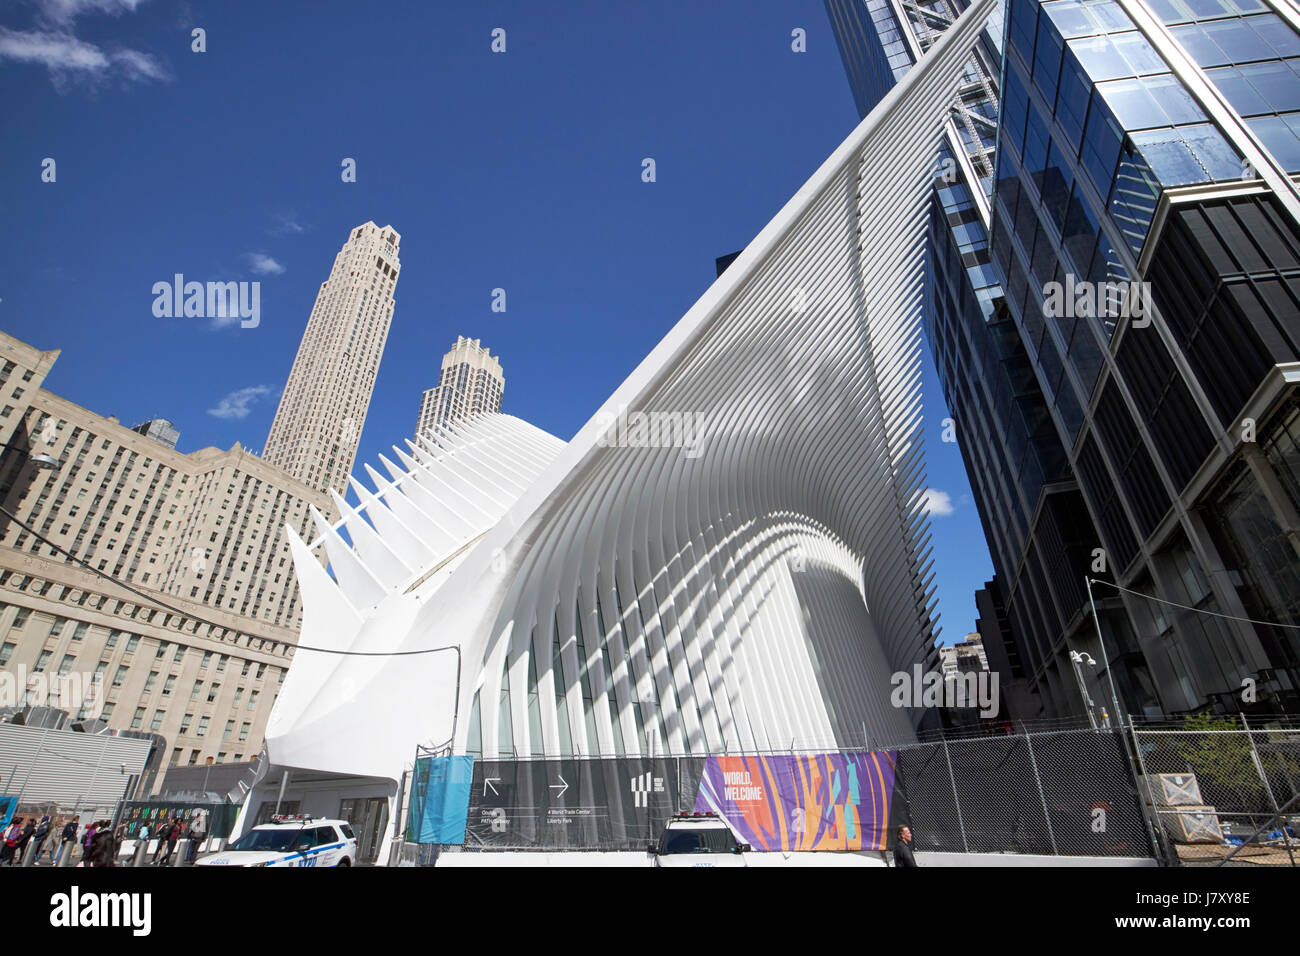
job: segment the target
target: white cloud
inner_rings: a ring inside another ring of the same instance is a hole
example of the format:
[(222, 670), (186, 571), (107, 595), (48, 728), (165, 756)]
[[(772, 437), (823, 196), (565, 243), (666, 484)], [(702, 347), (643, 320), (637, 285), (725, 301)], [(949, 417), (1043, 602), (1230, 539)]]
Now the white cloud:
[(249, 253), (244, 257), (254, 272), (259, 275), (279, 275), (285, 271), (285, 267), (272, 257), (264, 253)]
[(83, 79), (95, 82), (118, 76), (127, 81), (162, 80), (168, 77), (167, 70), (158, 59), (148, 54), (128, 49), (105, 50), (65, 32), (17, 31), (0, 26), (0, 60), (45, 66), (57, 88), (68, 79)]
[(275, 220), (268, 231), (272, 236), (295, 235), (304, 233), (306, 229), (297, 219), (296, 215), (289, 212), (275, 215)]
[(219, 400), (216, 407), (206, 410), (208, 414), (223, 420), (237, 420), (246, 418), (251, 412), (251, 406), (262, 398), (273, 395), (276, 391), (270, 386), (260, 385), (248, 387), (231, 392)]
[(37, 0), (38, 16), (43, 21), (64, 25), (69, 24), (78, 17), (86, 13), (103, 13), (115, 16), (134, 12), (145, 0)]
[(935, 488), (926, 488), (920, 495), (923, 509), (932, 517), (950, 515), (955, 511), (949, 493)]

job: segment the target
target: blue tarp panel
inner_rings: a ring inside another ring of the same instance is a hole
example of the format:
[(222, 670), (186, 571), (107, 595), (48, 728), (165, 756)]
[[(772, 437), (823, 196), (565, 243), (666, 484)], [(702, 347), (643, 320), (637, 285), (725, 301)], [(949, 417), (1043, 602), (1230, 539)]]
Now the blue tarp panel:
[(467, 755), (417, 758), (413, 775), (407, 834), (407, 841), (424, 844), (460, 845), (464, 843), (473, 771), (473, 757)]

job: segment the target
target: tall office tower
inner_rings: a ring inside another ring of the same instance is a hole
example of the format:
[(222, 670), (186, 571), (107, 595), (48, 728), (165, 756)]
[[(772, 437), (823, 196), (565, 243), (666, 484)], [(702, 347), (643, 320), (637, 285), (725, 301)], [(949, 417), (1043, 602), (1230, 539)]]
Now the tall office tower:
[(389, 225), (381, 228), (369, 221), (355, 229), (335, 259), (329, 278), (322, 284), (285, 387), (263, 453), (264, 460), (314, 488), (343, 492), (352, 468), (393, 313), (393, 293), (400, 267), (399, 256), (400, 236)]
[[(1068, 649), (1080, 649), (1091, 621), (1075, 611), (1085, 572), (1119, 586), (1094, 585), (1104, 602), (1102, 658), (1110, 664), (1127, 712), (1295, 710), (1300, 684), (1300, 510), (1300, 474), (1295, 447), (1300, 411), (1294, 392), (1300, 373), (1300, 193), (1289, 175), (1300, 170), (1300, 9), (1286, 0), (1060, 0), (1013, 0), (1009, 10), (991, 247), (1006, 294), (996, 312), (1011, 324), (1025, 360), (1010, 378), (1043, 399), (1039, 408), (1055, 439), (1036, 443), (1065, 474), (1064, 495), (1082, 505), (1068, 526), (1073, 539), (1025, 549), (1026, 564), (1047, 579), (1037, 608), (1018, 600), (1004, 566), (998, 566), (1017, 650), (1052, 713), (1081, 709), (1067, 682)], [(987, 504), (1002, 481), (993, 475), (971, 475), (997, 563), (998, 510)], [(1080, 582), (1072, 598), (1041, 571), (1065, 562)], [(940, 368), (961, 369), (962, 355), (935, 353)], [(983, 436), (969, 436), (962, 446), (969, 463)], [(1023, 490), (1026, 476), (1010, 471), (1007, 485)], [(1044, 599), (1066, 595), (1054, 609)]]
[(500, 363), (478, 339), (469, 339), (462, 336), (443, 357), (439, 384), (423, 393), (416, 434), (421, 435), (438, 426), (465, 419), (473, 415), (500, 412), (505, 382)]

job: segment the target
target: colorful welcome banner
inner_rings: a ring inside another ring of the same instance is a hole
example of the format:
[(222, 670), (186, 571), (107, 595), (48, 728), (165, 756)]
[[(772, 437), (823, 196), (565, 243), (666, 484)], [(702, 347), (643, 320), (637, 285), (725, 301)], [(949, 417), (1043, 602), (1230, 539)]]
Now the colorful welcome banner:
[(836, 851), (886, 848), (894, 775), (896, 751), (798, 755), (711, 757), (706, 762), (693, 810), (697, 812), (715, 812), (723, 817), (742, 841), (761, 851)]

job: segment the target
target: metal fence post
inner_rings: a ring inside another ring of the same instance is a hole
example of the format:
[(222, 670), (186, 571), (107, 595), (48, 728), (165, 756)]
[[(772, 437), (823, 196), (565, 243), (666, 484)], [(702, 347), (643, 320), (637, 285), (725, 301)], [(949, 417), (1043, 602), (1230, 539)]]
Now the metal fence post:
[(1133, 740), (1133, 750), (1137, 757), (1140, 772), (1139, 797), (1142, 809), (1154, 831), (1156, 842), (1166, 865), (1181, 865), (1182, 861), (1176, 850), (1171, 847), (1164, 826), (1164, 822), (1160, 817), (1150, 782), (1150, 775), (1147, 770), (1135, 722), (1130, 721), (1130, 729)]
[(1252, 759), (1281, 828), (1282, 837), (1292, 866), (1296, 865), (1295, 856), (1292, 847), (1292, 841), (1288, 833), (1286, 821), (1282, 814), (1263, 766), (1253, 736), (1253, 732), (1248, 729), (1244, 713), (1242, 719), (1243, 727), (1247, 727), (1244, 731), (1250, 744)]
[(1053, 855), (1059, 855), (1049, 810), (1032, 746), (1031, 733), (1026, 733), (1025, 738), (1029, 754), (1031, 765), (1043, 810), (1049, 836), (1049, 840)]
[(964, 852), (969, 853), (970, 851), (966, 834), (960, 799), (956, 785), (954, 772), (947, 741), (946, 736), (942, 738), (943, 748), (952, 786), (958, 822), (963, 844)]

